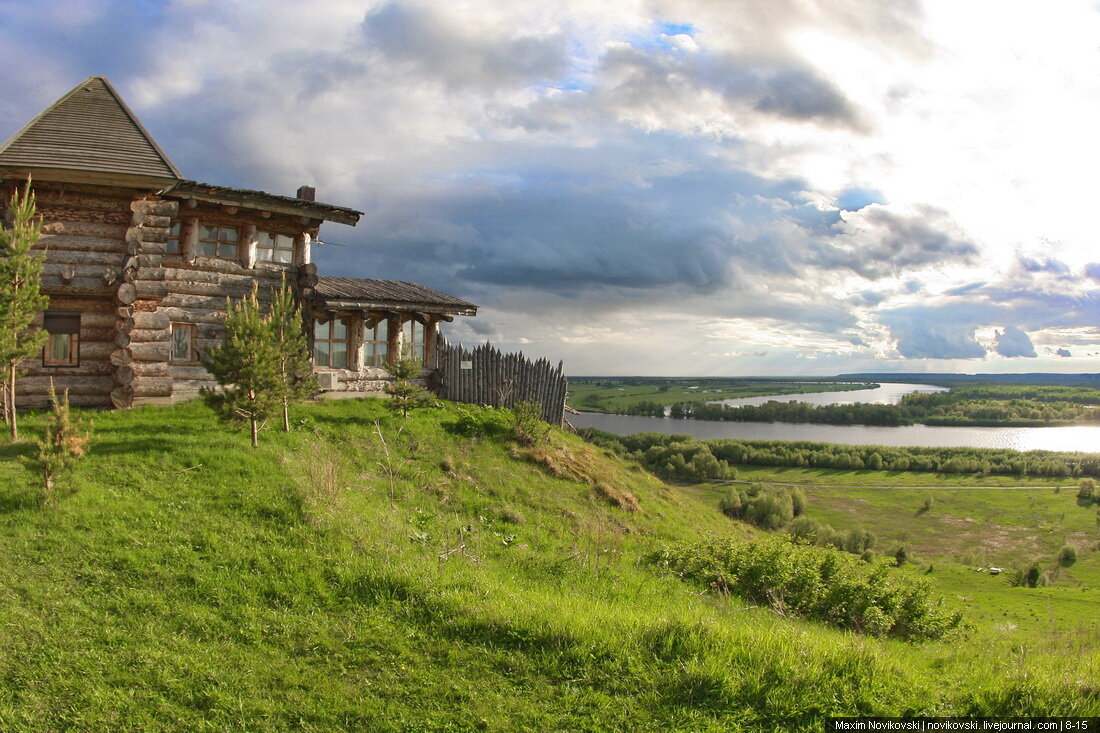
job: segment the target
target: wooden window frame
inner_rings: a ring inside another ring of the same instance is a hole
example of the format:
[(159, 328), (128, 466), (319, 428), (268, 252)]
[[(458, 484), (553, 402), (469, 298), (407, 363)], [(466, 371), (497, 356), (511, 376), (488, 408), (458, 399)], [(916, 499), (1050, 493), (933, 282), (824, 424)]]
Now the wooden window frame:
[[(348, 316), (329, 313), (315, 315), (313, 321), (313, 364), (318, 367), (336, 369), (352, 369), (351, 343), (352, 319)], [(344, 344), (345, 365), (333, 365), (334, 344)], [(328, 343), (327, 358), (328, 364), (320, 363), (318, 359), (317, 343)], [(333, 338), (332, 324), (338, 321), (344, 321), (345, 332), (343, 338)], [(329, 322), (328, 336), (324, 338), (317, 338), (317, 328), (320, 322)]]
[[(427, 324), (415, 318), (409, 318), (400, 325), (402, 358), (410, 358), (419, 360), (422, 364), (426, 362), (428, 349), (427, 344)], [(414, 340), (416, 326), (419, 326), (422, 332), (420, 341)], [(409, 327), (408, 339), (406, 337), (406, 327)], [(419, 348), (419, 354), (416, 353)]]
[[(263, 230), (259, 230), (255, 233), (257, 238), (256, 253), (256, 261), (277, 264), (292, 265), (294, 261), (294, 256), (296, 235), (289, 235), (277, 232)], [(290, 241), (286, 248), (277, 246), (280, 237)], [(285, 253), (286, 260), (276, 259), (278, 253)], [(265, 238), (270, 238), (271, 246), (264, 246), (263, 242)], [(267, 257), (262, 254), (265, 250), (271, 253), (271, 257)]]
[[(169, 357), (169, 362), (179, 364), (193, 364), (199, 362), (196, 346), (196, 327), (194, 324), (170, 322)], [(176, 332), (184, 332), (188, 333), (188, 358), (185, 359), (177, 358), (176, 353)]]
[[(368, 366), (385, 368), (390, 362), (390, 319), (387, 314), (374, 316), (368, 315), (364, 317), (363, 326), (361, 366)], [(385, 329), (385, 338), (378, 338), (379, 329)], [(369, 354), (368, 350), (371, 346), (375, 347), (373, 354)]]
[[(47, 311), (44, 315), (43, 327), (49, 335), (43, 349), (42, 358), (43, 368), (79, 367), (80, 325), (82, 315), (78, 312)], [(56, 337), (66, 337), (68, 342), (67, 349), (67, 357), (55, 359), (52, 355)], [(75, 330), (72, 324), (72, 320), (75, 316)], [(56, 329), (62, 330), (50, 330), (51, 326)], [(62, 321), (68, 321), (62, 326)]]
[[(237, 226), (205, 223), (199, 221), (198, 226), (198, 233), (197, 254), (204, 256), (236, 261), (240, 261), (241, 249), (241, 228)], [(222, 232), (229, 230), (235, 232), (235, 239), (231, 241), (222, 238)], [(204, 228), (216, 229), (214, 239), (204, 238)], [(232, 257), (221, 254), (222, 247), (229, 247), (233, 247), (234, 253)], [(214, 255), (203, 251), (205, 245), (213, 245)]]

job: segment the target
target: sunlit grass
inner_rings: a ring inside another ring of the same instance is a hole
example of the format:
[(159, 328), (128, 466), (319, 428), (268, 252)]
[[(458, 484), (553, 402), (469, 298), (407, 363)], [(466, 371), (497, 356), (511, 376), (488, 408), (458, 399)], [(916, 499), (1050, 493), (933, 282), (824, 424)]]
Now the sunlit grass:
[[(295, 432), (264, 431), (259, 450), (249, 449), (247, 433), (221, 425), (200, 404), (95, 414), (92, 450), (69, 484), (74, 491), (53, 510), (36, 506), (34, 474), (16, 459), (30, 444), (6, 448), (0, 467), (0, 543), (5, 581), (0, 584), (0, 727), (6, 729), (240, 729), (739, 730), (818, 730), (827, 715), (975, 712), (1097, 714), (1097, 660), (1092, 632), (1036, 625), (1029, 645), (978, 618), (985, 632), (960, 644), (917, 645), (870, 639), (755, 608), (638, 563), (656, 541), (754, 532), (720, 515), (710, 488), (672, 487), (590, 445), (558, 433), (540, 455), (503, 437), (469, 437), (448, 431), (455, 408), (417, 413), (404, 422), (374, 400), (314, 404), (299, 411)], [(966, 576), (944, 573), (943, 592), (959, 595)], [(636, 512), (619, 507), (610, 497), (627, 490), (638, 500)], [(1028, 597), (1062, 607), (1058, 586)], [(1023, 590), (1004, 587), (1004, 605), (1017, 604)]]

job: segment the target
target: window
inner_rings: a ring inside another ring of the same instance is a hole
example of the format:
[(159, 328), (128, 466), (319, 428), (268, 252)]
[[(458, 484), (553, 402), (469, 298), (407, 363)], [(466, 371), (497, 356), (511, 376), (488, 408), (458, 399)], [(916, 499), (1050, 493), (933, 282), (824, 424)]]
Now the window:
[(383, 366), (387, 363), (388, 347), (388, 319), (384, 317), (373, 318), (369, 317), (364, 321), (363, 346), (363, 366)]
[(325, 317), (316, 319), (314, 329), (314, 365), (319, 366), (342, 368), (348, 368), (348, 319), (344, 318)]
[(171, 345), (170, 362), (191, 362), (198, 361), (194, 346), (195, 340), (195, 326), (191, 324), (172, 323), (170, 327)]
[(166, 252), (169, 254), (179, 254), (181, 251), (180, 239), (181, 233), (181, 225), (178, 221), (171, 225), (166, 242)]
[(200, 225), (199, 250), (198, 254), (214, 256), (229, 259), (238, 259), (238, 230), (232, 227)]
[(48, 336), (43, 355), (43, 366), (76, 366), (79, 362), (80, 313), (46, 312), (44, 316), (44, 328), (47, 332)]
[(257, 260), (260, 261), (291, 264), (293, 259), (294, 238), (288, 235), (259, 231), (257, 235)]
[(402, 356), (406, 358), (411, 358), (422, 362), (425, 357), (425, 325), (414, 320), (409, 320), (402, 327), (402, 348), (403, 352)]

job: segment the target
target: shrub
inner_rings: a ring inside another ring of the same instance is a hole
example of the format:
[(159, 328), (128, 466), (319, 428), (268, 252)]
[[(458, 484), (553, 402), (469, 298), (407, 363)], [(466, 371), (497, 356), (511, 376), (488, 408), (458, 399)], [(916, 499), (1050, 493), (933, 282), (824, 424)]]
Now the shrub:
[(1077, 497), (1081, 499), (1091, 500), (1095, 497), (1096, 482), (1090, 478), (1084, 478), (1080, 480)]
[(1038, 562), (1034, 562), (1027, 570), (1024, 577), (1025, 584), (1029, 587), (1034, 588), (1038, 586), (1042, 575), (1042, 571)]
[(510, 431), (510, 421), (506, 412), (502, 409), (470, 405), (456, 405), (455, 410), (457, 414), (454, 421), (444, 424), (445, 429), (453, 433), (469, 437), (494, 437), (506, 434)]
[(719, 508), (722, 513), (734, 519), (739, 519), (743, 513), (743, 505), (741, 499), (740, 493), (735, 487), (731, 487), (725, 495), (719, 500)]
[(718, 539), (661, 548), (647, 555), (647, 562), (673, 570), (682, 578), (722, 592), (734, 593), (750, 601), (872, 635), (891, 636), (910, 641), (938, 639), (963, 628), (962, 614), (945, 611), (941, 602), (930, 599), (931, 584), (924, 580), (898, 580), (886, 566), (869, 568), (851, 555), (830, 549), (796, 544), (784, 538), (769, 538), (750, 542)]
[(894, 554), (896, 565), (899, 567), (905, 564), (908, 560), (909, 554), (907, 548), (903, 545), (897, 548)]
[(1071, 565), (1077, 560), (1078, 554), (1076, 548), (1070, 545), (1064, 545), (1061, 549), (1058, 555), (1058, 561), (1060, 565), (1065, 566)]
[(536, 401), (526, 400), (516, 404), (512, 410), (513, 418), (511, 426), (512, 436), (523, 445), (536, 445), (546, 442), (549, 438), (551, 425), (542, 420), (542, 405)]

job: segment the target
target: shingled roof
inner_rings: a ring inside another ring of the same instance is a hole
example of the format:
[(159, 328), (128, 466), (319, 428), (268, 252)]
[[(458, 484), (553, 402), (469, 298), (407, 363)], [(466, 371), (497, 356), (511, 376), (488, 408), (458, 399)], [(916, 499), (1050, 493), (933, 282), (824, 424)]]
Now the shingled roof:
[(78, 85), (26, 125), (0, 148), (0, 167), (20, 169), (47, 169), (85, 172), (168, 182), (182, 178), (178, 170), (104, 77), (93, 75)]
[(439, 291), (412, 282), (340, 277), (319, 277), (314, 291), (323, 307), (363, 310), (390, 310), (419, 311), (471, 316), (476, 315), (477, 306)]

